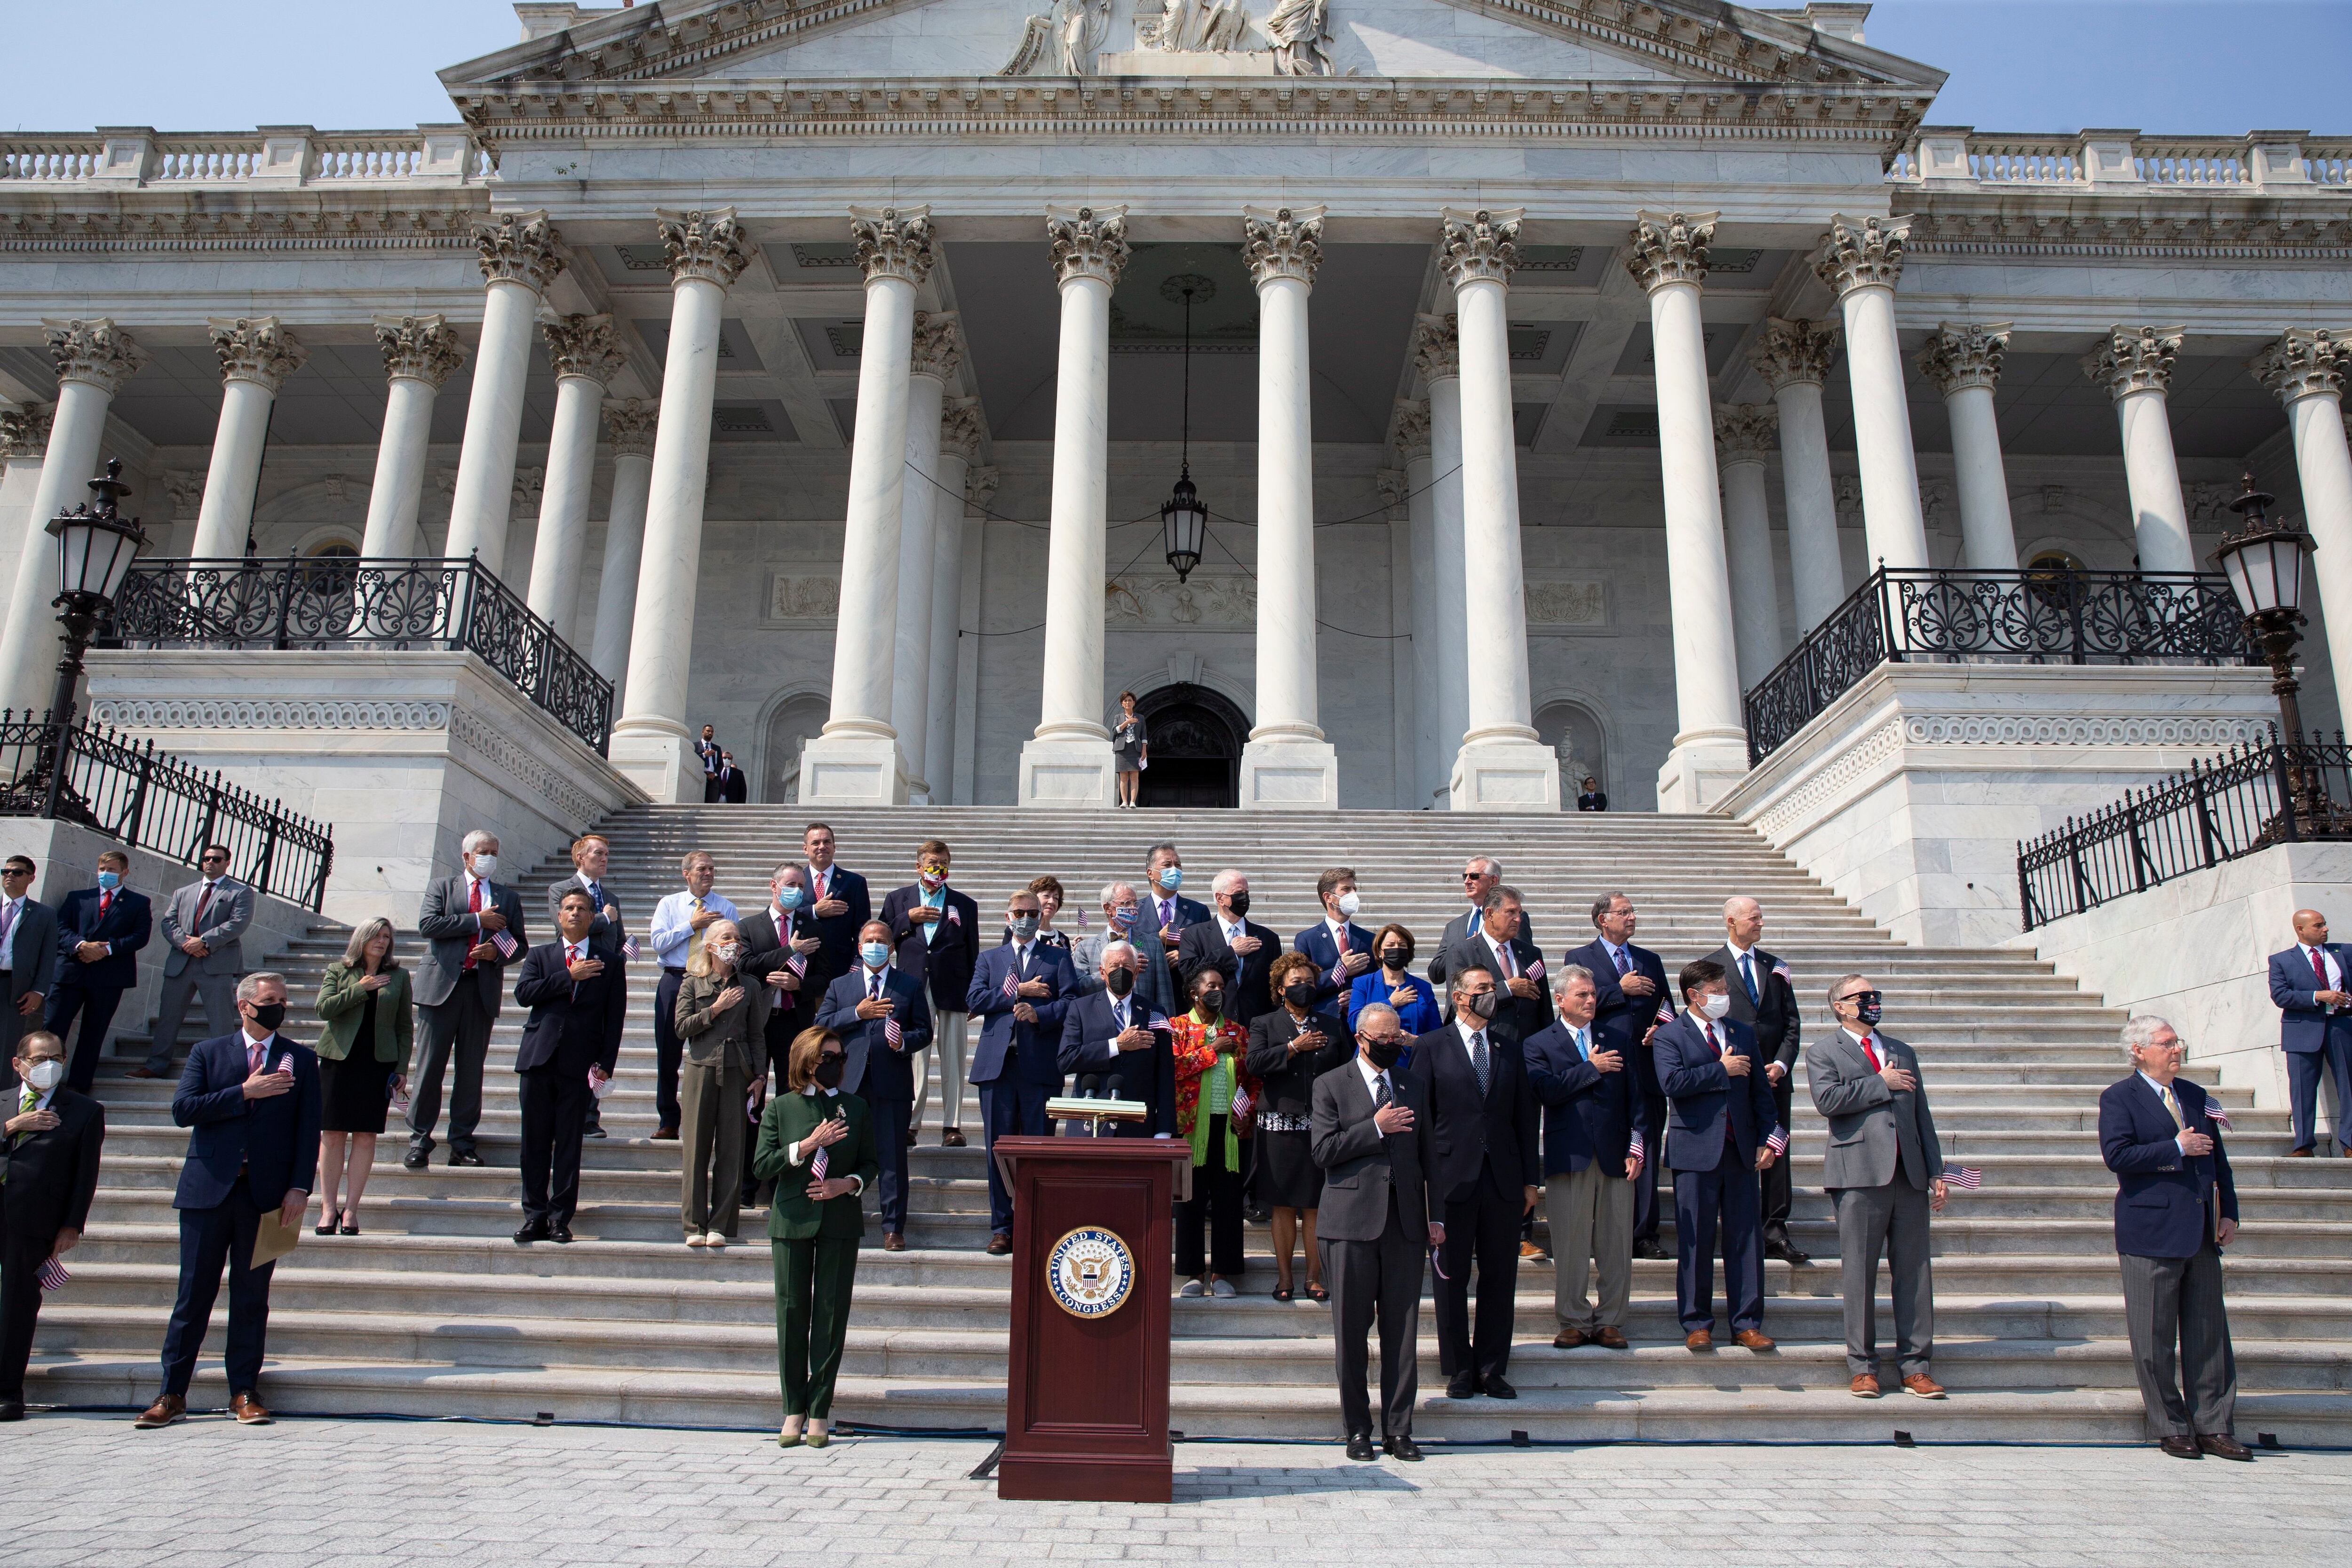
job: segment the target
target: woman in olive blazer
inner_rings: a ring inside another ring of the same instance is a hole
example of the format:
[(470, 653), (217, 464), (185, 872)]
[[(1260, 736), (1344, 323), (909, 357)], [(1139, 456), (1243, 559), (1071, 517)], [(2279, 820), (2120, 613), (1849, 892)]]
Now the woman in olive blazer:
[[(870, 1112), (863, 1099), (838, 1091), (846, 1056), (838, 1034), (813, 1027), (797, 1035), (789, 1051), (785, 1092), (772, 1099), (763, 1113), (752, 1165), (758, 1180), (775, 1184), (769, 1214), (777, 1307), (779, 1355), (784, 1414), (779, 1446), (823, 1448), (829, 1442), (830, 1407), (844, 1348), (858, 1248), (863, 1232), (862, 1194), (878, 1175), (878, 1155)], [(821, 1152), (826, 1162), (822, 1182), (813, 1178), (809, 1166)]]
[[(404, 1088), (414, 1039), (409, 975), (393, 960), (394, 927), (380, 917), (355, 929), (343, 959), (325, 967), (314, 1007), (325, 1028), (316, 1046), (321, 1074), (322, 1122), (318, 1186), (322, 1206), (316, 1235), (358, 1235), (357, 1214), (392, 1098)], [(338, 1193), (348, 1172), (348, 1198), (338, 1210)]]

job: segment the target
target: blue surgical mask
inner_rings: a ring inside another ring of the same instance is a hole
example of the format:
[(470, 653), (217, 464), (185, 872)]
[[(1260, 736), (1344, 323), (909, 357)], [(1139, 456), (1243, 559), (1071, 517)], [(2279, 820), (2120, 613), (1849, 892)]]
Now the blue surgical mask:
[(887, 965), (890, 956), (890, 948), (887, 943), (871, 942), (861, 945), (861, 956), (866, 968), (879, 970)]
[(1169, 893), (1173, 894), (1181, 888), (1182, 878), (1181, 867), (1172, 865), (1164, 869), (1160, 877), (1160, 885)]
[(775, 903), (778, 909), (787, 913), (796, 910), (800, 905), (803, 896), (802, 889), (796, 885), (787, 885), (775, 893)]
[(116, 890), (121, 884), (121, 876), (117, 872), (102, 870), (97, 873), (98, 885), (102, 891), (110, 892)]

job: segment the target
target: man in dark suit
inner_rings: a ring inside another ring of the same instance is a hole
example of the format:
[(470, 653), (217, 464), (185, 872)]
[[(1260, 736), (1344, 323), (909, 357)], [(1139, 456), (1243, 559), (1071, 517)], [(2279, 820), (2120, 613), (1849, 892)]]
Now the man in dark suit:
[[(16, 1044), (25, 1031), (38, 1025), (46, 999), (54, 988), (58, 960), (57, 912), (28, 895), (37, 870), (28, 856), (11, 855), (0, 868), (0, 1042), (13, 1060)], [(7, 1069), (6, 1086), (15, 1087), (14, 1067)]]
[(2336, 1103), (2333, 1133), (2340, 1155), (2352, 1158), (2352, 959), (2342, 946), (2329, 942), (2327, 922), (2318, 911), (2305, 909), (2293, 916), (2298, 945), (2269, 958), (2270, 996), (2282, 1011), (2281, 1043), (2288, 1069), (2294, 1157), (2314, 1156), (2321, 1077), (2333, 1079)]
[(272, 1418), (256, 1396), (264, 1358), (269, 1287), (275, 1263), (252, 1264), (253, 1249), (265, 1215), (289, 1228), (300, 1224), (318, 1163), (322, 1106), (318, 1061), (313, 1051), (278, 1034), (286, 1014), (287, 989), (281, 975), (257, 970), (239, 980), (236, 998), (242, 1022), (239, 1031), (201, 1041), (190, 1051), (173, 1101), (173, 1122), (192, 1131), (173, 1201), (180, 1221), (180, 1272), (177, 1295), (163, 1345), (163, 1393), (136, 1420), (141, 1429), (164, 1427), (185, 1416), (185, 1397), (226, 1264), (230, 1291), (226, 1362), (231, 1412), (242, 1425), (266, 1424)]
[(1184, 877), (1180, 852), (1171, 841), (1152, 844), (1147, 852), (1147, 882), (1134, 938), (1150, 954), (1155, 938), (1159, 954), (1174, 977), (1174, 994), (1188, 998), (1182, 1005), (1189, 1006), (1189, 989), (1181, 977), (1181, 946), (1183, 934), (1193, 925), (1205, 923), (1212, 917), (1209, 907), (1197, 900), (1182, 896), (1180, 892)]
[(1580, 812), (1606, 812), (1608, 809), (1608, 795), (1600, 789), (1598, 779), (1589, 775), (1581, 780), (1581, 791), (1577, 798), (1576, 808)]
[(137, 954), (147, 946), (153, 929), (151, 901), (122, 884), (129, 870), (128, 855), (110, 849), (98, 856), (98, 887), (69, 892), (59, 909), (58, 967), (54, 989), (49, 993), (44, 1021), (47, 1031), (68, 1040), (78, 1017), (82, 1031), (72, 1051), (67, 1082), (78, 1093), (88, 1094), (93, 1087), (99, 1058), (121, 995), (137, 983)]
[(48, 1263), (78, 1245), (95, 1193), (105, 1130), (103, 1109), (97, 1102), (66, 1084), (65, 1047), (55, 1033), (36, 1030), (20, 1039), (12, 1062), (22, 1086), (0, 1138), (0, 1422), (24, 1419), (24, 1382), (42, 1295), (40, 1275)]
[(1318, 896), (1325, 910), (1325, 919), (1294, 936), (1293, 948), (1316, 962), (1318, 972), (1314, 1006), (1319, 1009), (1345, 996), (1356, 978), (1370, 968), (1376, 960), (1371, 949), (1372, 933), (1353, 922), (1360, 904), (1354, 871), (1343, 867), (1326, 870), (1318, 880)]
[[(1486, 898), (1503, 879), (1502, 862), (1489, 855), (1473, 856), (1465, 866), (1461, 878), (1468, 905), (1444, 925), (1425, 973), (1437, 988), (1442, 1005), (1450, 1007), (1450, 977), (1447, 967), (1447, 954), (1455, 945), (1474, 936), (1484, 922)], [(1519, 936), (1532, 946), (1537, 941), (1532, 923), (1522, 911)]]
[(918, 1054), (933, 1042), (932, 1015), (922, 982), (891, 967), (892, 928), (879, 919), (867, 923), (859, 932), (859, 968), (833, 980), (817, 1012), (814, 1023), (841, 1036), (847, 1057), (841, 1088), (864, 1099), (873, 1112), (880, 1171), (877, 1197), (887, 1250), (904, 1250), (909, 1121), (924, 1061)]
[[(1759, 946), (1764, 924), (1759, 902), (1748, 896), (1733, 896), (1724, 904), (1725, 945), (1705, 956), (1727, 969), (1730, 1020), (1748, 1026), (1756, 1034), (1763, 1069), (1773, 1092), (1776, 1124), (1785, 1130), (1793, 1128), (1793, 1073), (1801, 1045), (1801, 1018), (1786, 964)], [(1780, 1160), (1763, 1173), (1761, 1205), (1766, 1256), (1794, 1265), (1806, 1264), (1811, 1258), (1791, 1243), (1787, 1231), (1793, 1194), (1789, 1161)]]
[(1454, 943), (1438, 965), (1450, 977), (1474, 967), (1485, 969), (1494, 977), (1498, 994), (1497, 1009), (1489, 1028), (1498, 1040), (1516, 1047), (1549, 1025), (1552, 1019), (1550, 998), (1543, 984), (1546, 970), (1539, 951), (1520, 932), (1523, 913), (1521, 897), (1516, 889), (1498, 883), (1487, 890), (1481, 925)]
[(715, 803), (721, 800), (717, 775), (723, 750), (715, 738), (715, 727), (706, 724), (702, 728), (694, 747), (704, 776), (705, 803)]
[(236, 989), (245, 969), (240, 936), (254, 916), (256, 892), (229, 875), (230, 851), (215, 843), (200, 849), (199, 880), (180, 887), (165, 901), (158, 921), (167, 948), (150, 1053), (143, 1062), (126, 1072), (131, 1078), (153, 1079), (168, 1076), (189, 1002), (195, 999), (204, 1007), (207, 1029), (216, 1035), (234, 1031), (236, 1019)]
[(1166, 1011), (1141, 995), (1140, 976), (1163, 967), (1156, 957), (1145, 958), (1131, 944), (1120, 939), (1104, 946), (1098, 958), (1097, 988), (1068, 998), (1057, 1053), (1060, 1071), (1078, 1075), (1080, 1092), (1139, 1102), (1150, 1107), (1150, 1114), (1141, 1122), (1114, 1124), (1113, 1135), (1135, 1137), (1174, 1136), (1176, 1132), (1172, 1039)]
[(1185, 929), (1181, 939), (1177, 968), (1181, 994), (1189, 996), (1194, 977), (1204, 969), (1215, 969), (1226, 978), (1224, 1016), (1244, 1027), (1274, 1005), (1267, 986), (1272, 961), (1282, 950), (1280, 939), (1272, 929), (1246, 920), (1251, 896), (1248, 878), (1237, 869), (1220, 872), (1211, 883), (1215, 908), (1208, 919)]
[(2119, 1178), (2113, 1216), (2129, 1338), (2147, 1417), (2166, 1454), (2191, 1460), (2208, 1453), (2234, 1461), (2252, 1458), (2232, 1435), (2236, 1375), (2224, 1301), (2221, 1249), (2231, 1243), (2238, 1227), (2238, 1206), (2231, 1172), (2206, 1090), (2178, 1075), (2187, 1051), (2168, 1023), (2150, 1015), (2128, 1019), (2123, 1031), (2124, 1050), (2136, 1071), (2102, 1092), (2098, 1133), (2105, 1163)]
[(835, 834), (827, 824), (813, 821), (803, 831), (803, 851), (806, 868), (806, 900), (822, 946), (810, 956), (812, 995), (821, 999), (835, 979), (858, 967), (858, 932), (873, 916), (867, 884), (863, 877), (835, 863)]
[(1764, 1277), (1758, 1175), (1786, 1149), (1786, 1134), (1774, 1120), (1772, 1099), (1752, 1030), (1728, 1019), (1727, 977), (1720, 965), (1702, 958), (1685, 965), (1677, 978), (1686, 1010), (1658, 1029), (1652, 1040), (1658, 1077), (1670, 1105), (1664, 1160), (1675, 1170), (1678, 1312), (1689, 1351), (1712, 1350), (1714, 1262), (1719, 1227), (1725, 1265), (1727, 1302), (1737, 1343), (1760, 1354), (1775, 1346), (1761, 1332)]
[[(965, 1146), (966, 1140), (960, 1124), (966, 1085), (967, 996), (980, 952), (979, 911), (975, 900), (948, 885), (952, 856), (944, 840), (928, 839), (917, 847), (918, 880), (886, 895), (878, 918), (891, 929), (897, 969), (924, 984), (932, 1015), (934, 1058), (941, 1086), (940, 1145)], [(929, 1096), (929, 1076), (917, 1082), (908, 1135), (910, 1143), (919, 1133)]]
[[(551, 927), (561, 927), (561, 905), (566, 894), (576, 888), (589, 893), (594, 913), (589, 939), (601, 947), (610, 948), (625, 959), (624, 945), (630, 940), (615, 894), (608, 884), (609, 842), (602, 834), (587, 833), (574, 839), (568, 848), (575, 869), (572, 874), (555, 882), (549, 890), (549, 920)], [(601, 1124), (599, 1103), (592, 1098), (586, 1109), (583, 1136), (601, 1138), (606, 1135)]]
[(1632, 944), (1638, 919), (1631, 899), (1614, 891), (1595, 899), (1591, 911), (1597, 939), (1563, 956), (1562, 963), (1584, 967), (1593, 975), (1598, 991), (1593, 1033), (1602, 1047), (1623, 1055), (1632, 1071), (1642, 1141), (1649, 1160), (1643, 1175), (1633, 1183), (1633, 1258), (1661, 1261), (1668, 1256), (1658, 1242), (1661, 1214), (1657, 1172), (1662, 1166), (1666, 1105), (1657, 1079), (1650, 1040), (1656, 1027), (1673, 1017), (1669, 986), (1662, 959), (1654, 952)]
[[(1502, 1039), (1493, 1024), (1504, 998), (1491, 970), (1465, 964), (1453, 969), (1454, 1020), (1415, 1040), (1410, 1072), (1428, 1113), (1423, 1141), (1433, 1218), (1444, 1227), (1445, 1241), (1437, 1253), (1436, 1320), (1449, 1398), (1517, 1396), (1506, 1375), (1511, 1345), (1521, 1224), (1538, 1200), (1541, 1177), (1538, 1105), (1517, 1042)], [(1474, 1264), (1479, 1277), (1475, 1334), (1468, 1307), (1469, 1279)]]
[[(1012, 939), (981, 956), (963, 999), (966, 1011), (983, 1019), (981, 1039), (971, 1069), (981, 1100), (987, 1146), (1002, 1136), (1049, 1134), (1045, 1102), (1060, 1092), (1064, 1079), (1059, 1056), (1068, 995), (1075, 978), (1065, 952), (1037, 940), (1041, 901), (1024, 889), (1012, 894), (1005, 915)], [(1013, 1198), (992, 1156), (988, 1162), (992, 1224), (988, 1250), (995, 1256), (1010, 1252)]]
[[(769, 988), (769, 1007), (764, 1029), (762, 1080), (772, 1069), (776, 1092), (783, 1092), (792, 1040), (813, 1021), (824, 988), (811, 977), (823, 945), (807, 895), (806, 871), (798, 862), (785, 862), (772, 873), (770, 904), (736, 923), (746, 950), (738, 970)], [(745, 1159), (741, 1201), (748, 1207), (756, 1201), (758, 1180)], [(756, 1145), (757, 1115), (752, 1116), (752, 1145)]]
[(1381, 1424), (1385, 1451), (1404, 1461), (1422, 1458), (1410, 1431), (1418, 1390), (1416, 1340), (1426, 1249), (1442, 1249), (1446, 1231), (1432, 1216), (1423, 1161), (1424, 1090), (1412, 1072), (1394, 1070), (1405, 1039), (1396, 1011), (1384, 1003), (1371, 1003), (1357, 1018), (1358, 1056), (1317, 1078), (1311, 1092), (1309, 1124), (1311, 1156), (1325, 1174), (1317, 1239), (1331, 1297), (1339, 1389), (1350, 1459), (1373, 1459), (1371, 1413), (1366, 1392), (1367, 1336), (1377, 1317), (1381, 1346)]
[[(1564, 964), (1558, 978), (1556, 1021), (1528, 1040), (1523, 1047), (1530, 1089), (1544, 1109), (1542, 1164), (1545, 1197), (1555, 1266), (1556, 1348), (1571, 1349), (1590, 1342), (1610, 1349), (1628, 1349), (1622, 1328), (1630, 1298), (1633, 1186), (1643, 1171), (1647, 1148), (1639, 1142), (1638, 1090), (1625, 1052), (1602, 1040), (1594, 1023), (1598, 1002), (1596, 977), (1582, 965)], [(1590, 1269), (1597, 1266), (1600, 1284), (1597, 1312), (1585, 1293)]]
[(530, 1009), (516, 1061), (521, 1116), (520, 1167), (524, 1221), (512, 1239), (520, 1245), (543, 1239), (571, 1242), (570, 1220), (576, 1212), (583, 1130), (589, 1111), (614, 1071), (626, 1009), (625, 973), (617, 946), (597, 945), (591, 934), (598, 911), (588, 891), (576, 887), (567, 891), (557, 908), (560, 939), (526, 954), (514, 992), (517, 1004)]
[(499, 869), (497, 837), (477, 829), (462, 841), (463, 873), (429, 883), (420, 905), (419, 932), (429, 945), (415, 978), (415, 998), (425, 1018), (422, 1062), (412, 1084), (411, 1142), (403, 1165), (411, 1171), (426, 1169), (440, 1107), (444, 1075), (454, 1052), (457, 1067), (450, 1095), (449, 1166), (483, 1165), (474, 1146), (488, 1038), (503, 1002), (505, 965), (528, 948), (521, 899), (512, 886), (491, 881)]
[(716, 779), (719, 790), (719, 800), (727, 803), (745, 803), (748, 800), (748, 781), (744, 774), (736, 765), (730, 751), (722, 751)]

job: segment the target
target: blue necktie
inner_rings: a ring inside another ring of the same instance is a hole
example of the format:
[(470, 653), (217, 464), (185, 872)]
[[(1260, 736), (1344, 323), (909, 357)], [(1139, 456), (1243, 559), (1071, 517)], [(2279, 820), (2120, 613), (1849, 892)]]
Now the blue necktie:
[(1753, 972), (1751, 954), (1742, 954), (1739, 962), (1742, 977), (1752, 1006), (1760, 1000)]

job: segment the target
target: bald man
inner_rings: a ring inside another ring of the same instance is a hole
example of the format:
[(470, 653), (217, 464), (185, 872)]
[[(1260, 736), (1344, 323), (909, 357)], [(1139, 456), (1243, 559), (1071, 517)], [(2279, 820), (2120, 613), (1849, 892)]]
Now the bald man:
[[(1786, 964), (1759, 946), (1765, 922), (1760, 904), (1750, 896), (1734, 895), (1723, 906), (1726, 945), (1705, 956), (1724, 967), (1729, 983), (1730, 1018), (1756, 1031), (1759, 1061), (1769, 1082), (1779, 1126), (1790, 1130), (1793, 1102), (1792, 1074), (1801, 1047), (1801, 1019)], [(1761, 1204), (1766, 1256), (1798, 1266), (1811, 1260), (1789, 1239), (1788, 1226), (1793, 1195), (1789, 1159), (1778, 1160), (1763, 1173)]]
[(2336, 1099), (2333, 1143), (2339, 1155), (2352, 1158), (2352, 963), (2342, 946), (2330, 942), (2327, 921), (2317, 910), (2303, 909), (2294, 915), (2296, 946), (2269, 957), (2270, 995), (2282, 1012), (2281, 1045), (2288, 1066), (2294, 1158), (2314, 1156), (2319, 1084), (2323, 1074), (2334, 1080)]

